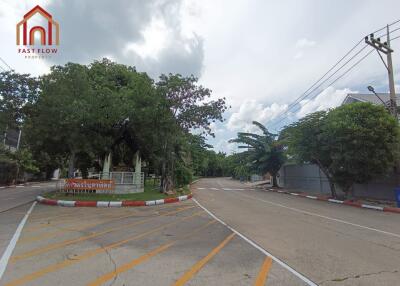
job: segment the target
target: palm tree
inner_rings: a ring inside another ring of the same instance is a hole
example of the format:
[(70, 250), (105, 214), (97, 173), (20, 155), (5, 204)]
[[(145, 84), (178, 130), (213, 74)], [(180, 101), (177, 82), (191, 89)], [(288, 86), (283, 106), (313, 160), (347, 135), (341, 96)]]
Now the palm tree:
[(262, 131), (261, 135), (253, 133), (243, 132), (239, 132), (236, 138), (229, 141), (231, 143), (235, 143), (246, 144), (237, 147), (247, 149), (244, 154), (247, 158), (249, 164), (252, 168), (255, 171), (262, 174), (269, 172), (273, 177), (272, 181), (273, 187), (278, 187), (277, 180), (277, 175), (279, 170), (284, 162), (285, 159), (283, 147), (276, 139), (277, 135), (269, 132), (266, 127), (257, 121), (251, 122)]

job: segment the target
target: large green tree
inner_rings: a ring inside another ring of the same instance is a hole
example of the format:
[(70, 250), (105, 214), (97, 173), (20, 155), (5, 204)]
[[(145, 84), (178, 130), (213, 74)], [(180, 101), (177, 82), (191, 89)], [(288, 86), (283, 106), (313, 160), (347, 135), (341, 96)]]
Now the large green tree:
[(299, 162), (308, 162), (317, 164), (329, 180), (332, 196), (336, 198), (335, 184), (341, 187), (348, 197), (352, 194), (354, 183), (365, 183), (376, 177), (386, 174), (393, 168), (398, 157), (399, 147), (399, 127), (395, 119), (382, 106), (378, 106), (367, 103), (354, 103), (338, 107), (328, 112), (319, 112), (313, 113), (290, 125), (281, 132), (281, 139), (286, 144), (289, 156)]
[(334, 182), (338, 184), (347, 195), (353, 195), (353, 187), (355, 183), (365, 183), (376, 177), (384, 175), (393, 169), (398, 158), (399, 152), (400, 135), (398, 123), (395, 118), (388, 113), (383, 106), (378, 106), (368, 103), (355, 103), (341, 106), (329, 112), (324, 130), (324, 138), (329, 147), (329, 154), (332, 161), (329, 167), (329, 171), (333, 178)]

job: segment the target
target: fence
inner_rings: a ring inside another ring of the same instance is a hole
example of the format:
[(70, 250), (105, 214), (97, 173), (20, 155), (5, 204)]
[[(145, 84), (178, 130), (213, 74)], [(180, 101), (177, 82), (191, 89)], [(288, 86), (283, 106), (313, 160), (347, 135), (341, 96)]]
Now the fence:
[[(136, 193), (144, 191), (144, 172), (139, 173), (131, 172), (110, 172), (108, 173), (104, 173), (90, 174), (89, 179), (109, 180), (113, 180), (115, 185), (115, 193), (121, 193), (119, 194), (128, 193)], [(65, 188), (65, 180), (61, 180), (57, 188), (61, 190)], [(109, 191), (100, 190), (96, 190), (96, 193), (100, 193), (109, 192)]]
[[(280, 185), (285, 188), (308, 192), (315, 194), (330, 194), (329, 181), (317, 165), (311, 164), (294, 164), (292, 165), (284, 165), (280, 171)], [(393, 173), (387, 176), (376, 179), (366, 184), (355, 184), (354, 189), (354, 195), (360, 197), (365, 197), (388, 200), (395, 200), (394, 188), (397, 186), (397, 175)], [(340, 195), (344, 193), (337, 186), (337, 193)]]

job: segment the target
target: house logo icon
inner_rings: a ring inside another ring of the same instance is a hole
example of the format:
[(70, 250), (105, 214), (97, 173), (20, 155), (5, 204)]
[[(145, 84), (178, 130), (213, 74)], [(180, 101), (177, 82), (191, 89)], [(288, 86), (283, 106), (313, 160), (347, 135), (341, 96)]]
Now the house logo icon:
[[(59, 23), (53, 19), (51, 14), (38, 5), (25, 14), (23, 18), (16, 26), (16, 44), (21, 46), (21, 29), (22, 31), (22, 45), (27, 46), (27, 45), (34, 46), (39, 44), (43, 46), (48, 45), (48, 46), (55, 45), (59, 45)], [(39, 25), (28, 28), (29, 20), (38, 13), (41, 15), (47, 23), (47, 26), (41, 26)], [(35, 40), (35, 34), (39, 33), (40, 37), (40, 41), (36, 38)]]

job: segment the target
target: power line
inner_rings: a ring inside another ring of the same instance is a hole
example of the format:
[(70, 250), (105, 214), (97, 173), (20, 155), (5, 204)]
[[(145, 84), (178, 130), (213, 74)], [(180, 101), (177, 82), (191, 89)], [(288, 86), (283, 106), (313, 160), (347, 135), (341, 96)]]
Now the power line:
[(10, 70), (10, 71), (14, 70), (5, 62), (5, 59), (4, 61), (2, 57), (0, 57), (0, 59)]
[[(336, 79), (329, 83), (329, 86), (333, 84), (342, 78), (347, 74), (359, 64), (375, 50), (373, 49), (372, 49), (367, 53), (360, 59), (348, 69), (342, 74), (336, 78)], [(313, 99), (319, 95), (320, 94), (313, 94), (315, 95), (311, 96), (309, 101), (308, 101), (303, 105), (301, 107), (303, 107), (310, 103), (312, 99)], [(397, 39), (400, 38), (400, 35), (397, 36), (391, 39), (392, 41)], [(299, 107), (299, 108), (293, 111), (294, 112), (298, 111), (300, 109), (300, 106), (296, 106)], [(277, 124), (273, 125), (271, 126), (277, 126), (275, 125)], [(400, 30), (400, 27), (399, 29), (396, 30)]]
[[(331, 72), (347, 57), (364, 41), (364, 36), (341, 58), (321, 77), (313, 84), (303, 93), (290, 104), (289, 104), (288, 108), (272, 120), (276, 123), (271, 123), (270, 128), (275, 126), (279, 123), (278, 119), (282, 119), (282, 117), (288, 114), (291, 110), (293, 108), (299, 104), (301, 100), (303, 100), (308, 97), (321, 86), (343, 68), (358, 55), (368, 46), (366, 45), (362, 48), (354, 55), (342, 65), (332, 74), (322, 82), (321, 81)], [(390, 26), (394, 25), (400, 22), (400, 19), (388, 25)], [(376, 33), (386, 28), (386, 26), (373, 32)], [(390, 34), (400, 29), (400, 28), (396, 28), (390, 32)], [(345, 74), (346, 74), (355, 66), (352, 66), (350, 70), (346, 71)], [(370, 52), (361, 59), (362, 61)], [(343, 76), (340, 76), (335, 82)], [(317, 95), (311, 98), (315, 98), (318, 94)]]

